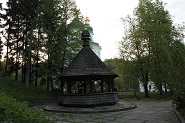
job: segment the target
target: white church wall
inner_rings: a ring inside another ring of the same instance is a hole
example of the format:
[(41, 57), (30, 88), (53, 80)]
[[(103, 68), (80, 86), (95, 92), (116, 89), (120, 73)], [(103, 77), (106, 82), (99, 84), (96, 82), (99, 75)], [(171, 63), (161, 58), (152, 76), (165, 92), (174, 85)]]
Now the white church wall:
[[(149, 92), (153, 92), (157, 91), (155, 85), (153, 81), (149, 81), (148, 84), (148, 90)], [(144, 87), (142, 83), (140, 83), (139, 86), (140, 92), (144, 92)], [(163, 85), (162, 87), (163, 91), (165, 91), (165, 87)], [(167, 91), (170, 91), (168, 88)]]

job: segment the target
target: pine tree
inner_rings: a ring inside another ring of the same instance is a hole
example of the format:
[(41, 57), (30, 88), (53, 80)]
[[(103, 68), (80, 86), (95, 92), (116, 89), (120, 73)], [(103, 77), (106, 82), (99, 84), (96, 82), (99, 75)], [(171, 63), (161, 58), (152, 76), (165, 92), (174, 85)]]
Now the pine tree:
[[(6, 65), (5, 76), (8, 70), (8, 66), (10, 66), (12, 72), (15, 71), (15, 80), (18, 80), (18, 72), (20, 68), (21, 64), (23, 66), (29, 61), (27, 61), (28, 59), (26, 55), (29, 45), (28, 40), (29, 42), (31, 37), (32, 23), (33, 19), (36, 13), (35, 14), (35, 10), (37, 6), (38, 1), (36, 0), (32, 1), (26, 0), (28, 1), (22, 0), (9, 0), (7, 3), (8, 9), (5, 9), (6, 11), (5, 19), (6, 23), (5, 25), (7, 34), (6, 38), (7, 46), (7, 50), (6, 61), (7, 61)], [(12, 60), (11, 61), (13, 62), (9, 62), (9, 60), (10, 56)], [(19, 63), (21, 63), (20, 60), (22, 61), (22, 64)], [(21, 68), (25, 69), (25, 67), (23, 67)], [(7, 63), (11, 63), (10, 65)]]
[[(2, 70), (2, 65), (3, 51), (3, 46), (2, 37), (1, 37), (3, 33), (3, 32), (4, 31), (0, 32), (0, 73)], [(2, 7), (2, 3), (0, 3), (0, 27), (1, 29), (3, 27), (2, 23), (3, 17), (2, 18), (3, 14), (1, 12), (3, 10)]]

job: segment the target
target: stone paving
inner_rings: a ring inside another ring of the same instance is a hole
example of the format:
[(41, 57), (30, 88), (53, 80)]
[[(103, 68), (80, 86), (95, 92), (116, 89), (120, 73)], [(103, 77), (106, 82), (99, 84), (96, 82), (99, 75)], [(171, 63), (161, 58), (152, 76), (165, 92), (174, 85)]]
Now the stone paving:
[[(136, 101), (138, 102), (134, 102), (137, 106), (138, 107), (130, 110), (111, 112), (105, 112), (97, 113), (99, 112), (93, 113), (65, 113), (59, 112), (61, 113), (51, 112), (47, 112), (47, 118), (50, 120), (55, 122), (56, 123), (180, 123), (176, 114), (172, 106), (172, 102), (170, 101), (151, 101), (153, 102), (147, 101)], [(125, 102), (128, 103), (134, 103), (132, 102)]]
[(123, 111), (132, 109), (137, 107), (135, 103), (130, 103), (132, 102), (127, 103), (127, 102), (120, 101), (115, 104), (113, 105), (100, 106), (88, 107), (84, 108), (78, 107), (67, 107), (61, 106), (56, 103), (54, 103), (43, 105), (37, 106), (46, 111), (56, 112), (69, 113), (99, 113), (104, 112), (102, 113), (108, 112), (112, 112)]

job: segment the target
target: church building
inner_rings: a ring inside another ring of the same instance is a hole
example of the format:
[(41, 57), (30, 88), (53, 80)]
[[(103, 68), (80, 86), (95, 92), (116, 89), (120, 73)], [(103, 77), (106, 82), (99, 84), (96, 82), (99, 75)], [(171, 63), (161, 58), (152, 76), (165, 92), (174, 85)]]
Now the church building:
[(85, 28), (87, 29), (90, 34), (90, 38), (91, 38), (90, 42), (90, 46), (94, 53), (100, 58), (101, 58), (101, 52), (100, 54), (101, 50), (101, 45), (100, 47), (99, 43), (95, 42), (93, 38), (94, 32), (93, 34), (93, 29), (90, 25), (89, 23), (90, 21), (88, 16), (86, 16), (85, 21)]

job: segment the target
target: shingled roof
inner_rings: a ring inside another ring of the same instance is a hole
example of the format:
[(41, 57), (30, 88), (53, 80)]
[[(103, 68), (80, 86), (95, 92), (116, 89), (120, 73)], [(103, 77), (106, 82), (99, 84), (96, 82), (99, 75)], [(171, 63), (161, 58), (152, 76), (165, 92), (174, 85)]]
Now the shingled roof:
[(90, 35), (88, 31), (86, 29), (84, 32), (83, 30), (82, 36), (83, 44), (83, 48), (81, 50), (69, 65), (68, 68), (65, 69), (62, 74), (61, 77), (84, 76), (108, 76), (117, 77), (117, 74), (116, 74), (108, 69), (107, 67), (101, 60), (93, 51), (90, 47), (89, 43)]

